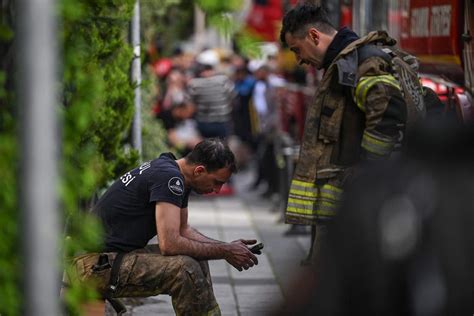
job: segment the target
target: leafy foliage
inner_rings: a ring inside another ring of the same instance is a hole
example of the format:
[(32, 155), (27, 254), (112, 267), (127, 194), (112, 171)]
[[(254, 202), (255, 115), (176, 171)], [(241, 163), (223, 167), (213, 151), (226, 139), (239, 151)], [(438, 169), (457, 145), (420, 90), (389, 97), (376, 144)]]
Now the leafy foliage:
[(0, 315), (13, 315), (18, 314), (21, 307), (21, 302), (19, 291), (21, 261), (18, 254), (18, 243), (20, 215), (18, 211), (17, 189), (18, 167), (14, 162), (18, 161), (18, 149), (16, 137), (16, 127), (15, 123), (18, 119), (15, 112), (14, 102), (12, 69), (13, 65), (13, 6), (12, 2), (4, 2), (0, 8), (0, 109), (0, 223), (2, 227), (0, 233)]
[[(98, 249), (101, 232), (99, 223), (88, 214), (87, 210), (97, 189), (106, 186), (108, 182), (135, 165), (138, 159), (136, 151), (128, 149), (129, 133), (133, 112), (133, 88), (129, 78), (132, 51), (127, 38), (134, 0), (61, 0), (59, 4), (61, 28), (60, 38), (62, 45), (62, 103), (58, 107), (62, 129), (61, 183), (60, 187), (63, 215), (68, 237), (63, 244), (63, 252), (67, 258), (80, 252)], [(14, 37), (12, 16), (13, 2), (8, 2), (1, 8), (0, 35), (2, 67), (0, 73), (0, 182), (2, 189), (0, 193), (0, 222), (2, 226), (0, 249), (0, 315), (21, 315), (20, 275), (19, 222), (17, 187), (18, 159), (16, 133), (18, 118), (16, 117), (13, 82), (14, 74), (14, 62), (11, 43)], [(66, 301), (71, 312), (78, 313), (79, 303), (95, 296), (94, 291), (73, 283), (67, 292)]]
[[(64, 0), (60, 3), (63, 22), (61, 38), (63, 45), (64, 68), (63, 77), (64, 104), (62, 108), (63, 134), (62, 184), (61, 186), (68, 236), (64, 245), (66, 259), (80, 252), (98, 250), (101, 233), (100, 224), (86, 213), (97, 188), (106, 187), (108, 182), (136, 165), (138, 158), (137, 152), (133, 150), (126, 150), (129, 139), (129, 133), (134, 110), (133, 103), (133, 88), (129, 78), (132, 53), (127, 36), (135, 0), (118, 1), (112, 0)], [(94, 297), (93, 291), (73, 282), (67, 292), (66, 301), (71, 309), (76, 311), (80, 302)]]
[(141, 114), (142, 122), (142, 157), (144, 161), (152, 160), (157, 157), (160, 153), (170, 151), (171, 149), (167, 143), (167, 133), (164, 128), (152, 114), (152, 108), (156, 100), (156, 96), (158, 92), (157, 85), (155, 81), (154, 74), (151, 73), (150, 68), (146, 68), (142, 76), (147, 79), (142, 82), (142, 116)]
[(225, 1), (217, 0), (196, 0), (196, 2), (201, 8), (201, 9), (209, 15), (215, 15), (220, 14), (226, 12), (232, 12), (238, 10), (241, 6), (242, 2), (239, 0), (229, 0)]
[(208, 21), (209, 24), (217, 29), (221, 35), (229, 38), (233, 37), (241, 54), (246, 57), (251, 58), (261, 58), (261, 51), (260, 46), (262, 40), (256, 35), (246, 30), (241, 24), (237, 22), (233, 14), (241, 8), (243, 2), (236, 0), (229, 1), (209, 0), (197, 0), (196, 2), (207, 15)]

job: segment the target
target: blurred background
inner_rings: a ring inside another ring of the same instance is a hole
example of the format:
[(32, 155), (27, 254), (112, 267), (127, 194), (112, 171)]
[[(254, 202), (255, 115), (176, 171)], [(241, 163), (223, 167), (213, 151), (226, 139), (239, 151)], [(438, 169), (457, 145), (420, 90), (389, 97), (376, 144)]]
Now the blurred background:
[[(222, 291), (219, 301), (229, 315), (272, 313), (272, 309), (291, 297), (296, 276), (307, 268), (300, 265), (310, 247), (310, 227), (283, 224), (290, 178), (297, 159), (304, 126), (305, 112), (322, 76), (321, 71), (297, 65), (294, 56), (279, 40), (281, 20), (285, 12), (302, 0), (142, 0), (86, 0), (28, 1), (0, 0), (0, 286), (0, 315), (55, 315), (80, 312), (80, 306), (96, 297), (93, 290), (75, 285), (63, 300), (58, 299), (64, 262), (77, 253), (98, 249), (100, 240), (100, 226), (87, 212), (112, 181), (141, 162), (150, 160), (168, 150), (182, 157), (205, 137), (225, 137), (236, 155), (240, 172), (217, 196), (193, 197), (190, 203), (191, 217), (206, 227), (206, 219), (215, 218), (218, 229), (208, 232), (218, 238), (231, 238), (233, 232), (246, 232), (264, 241), (267, 246), (262, 273), (266, 276), (240, 280), (230, 271), (217, 265), (213, 268), (221, 279), (216, 284)], [(360, 35), (382, 28), (398, 41), (398, 46), (419, 57), (421, 82), (435, 91), (443, 102), (442, 106), (429, 109), (429, 116), (453, 122), (459, 127), (474, 120), (472, 97), (474, 93), (473, 42), (473, 0), (326, 0), (309, 2), (325, 6), (335, 27), (348, 26)], [(169, 301), (129, 301), (130, 315), (149, 315), (164, 307), (163, 313), (172, 313)], [(140, 305), (156, 306), (142, 312), (133, 308)], [(245, 296), (251, 288), (260, 294)]]

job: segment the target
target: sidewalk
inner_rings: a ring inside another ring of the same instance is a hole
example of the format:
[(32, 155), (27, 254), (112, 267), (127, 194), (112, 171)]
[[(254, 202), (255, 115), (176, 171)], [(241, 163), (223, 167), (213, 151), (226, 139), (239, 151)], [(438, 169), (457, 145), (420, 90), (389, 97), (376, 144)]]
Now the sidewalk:
[[(265, 244), (262, 255), (258, 256), (259, 264), (249, 270), (240, 272), (223, 260), (209, 261), (215, 294), (223, 315), (267, 315), (283, 301), (293, 274), (302, 269), (299, 263), (305, 256), (309, 247), (310, 239), (309, 235), (297, 237), (286, 237), (282, 234), (288, 229), (287, 225), (277, 222), (280, 214), (270, 212), (270, 202), (259, 198), (251, 193), (245, 193), (241, 188), (247, 185), (245, 174), (235, 176), (237, 194), (231, 197), (192, 197), (189, 202), (189, 223), (202, 233), (212, 238), (225, 241), (232, 241), (240, 238), (255, 239)], [(154, 297), (135, 299), (123, 299), (127, 306), (127, 315), (139, 316), (156, 315), (174, 315), (170, 297), (165, 294)], [(115, 315), (108, 305), (106, 315)]]

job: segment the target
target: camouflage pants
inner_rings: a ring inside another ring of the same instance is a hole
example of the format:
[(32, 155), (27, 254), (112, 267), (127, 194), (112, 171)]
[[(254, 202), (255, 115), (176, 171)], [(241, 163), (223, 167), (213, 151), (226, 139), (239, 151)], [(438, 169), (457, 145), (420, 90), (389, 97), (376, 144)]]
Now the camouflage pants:
[[(158, 245), (150, 245), (144, 248), (136, 250), (126, 254), (123, 259), (119, 272), (118, 285), (113, 297), (139, 297), (154, 296), (160, 294), (167, 294), (171, 296), (174, 309), (177, 315), (221, 315), (219, 307), (214, 296), (209, 268), (207, 261), (199, 261), (188, 256), (161, 256)], [(100, 253), (90, 253), (75, 258), (73, 263), (76, 268), (80, 281), (92, 282), (97, 288), (100, 294), (104, 294), (110, 278), (110, 268), (99, 271), (93, 271), (92, 267), (97, 263)], [(116, 253), (106, 253), (112, 266)]]

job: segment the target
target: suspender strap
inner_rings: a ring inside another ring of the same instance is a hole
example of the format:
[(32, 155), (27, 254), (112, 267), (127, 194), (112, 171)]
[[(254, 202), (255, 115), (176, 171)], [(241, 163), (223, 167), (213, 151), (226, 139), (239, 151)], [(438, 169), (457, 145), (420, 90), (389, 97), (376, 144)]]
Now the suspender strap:
[(112, 266), (109, 283), (107, 290), (107, 294), (111, 296), (113, 295), (115, 291), (118, 284), (119, 278), (119, 272), (121, 264), (123, 260), (124, 255), (127, 254), (124, 252), (118, 252), (112, 265)]
[(126, 308), (124, 304), (118, 299), (113, 297), (113, 296), (118, 285), (119, 277), (119, 272), (120, 268), (123, 258), (126, 253), (124, 252), (119, 252), (116, 256), (114, 261), (112, 265), (109, 283), (105, 295), (105, 299), (108, 300), (111, 305), (119, 316), (126, 312)]

